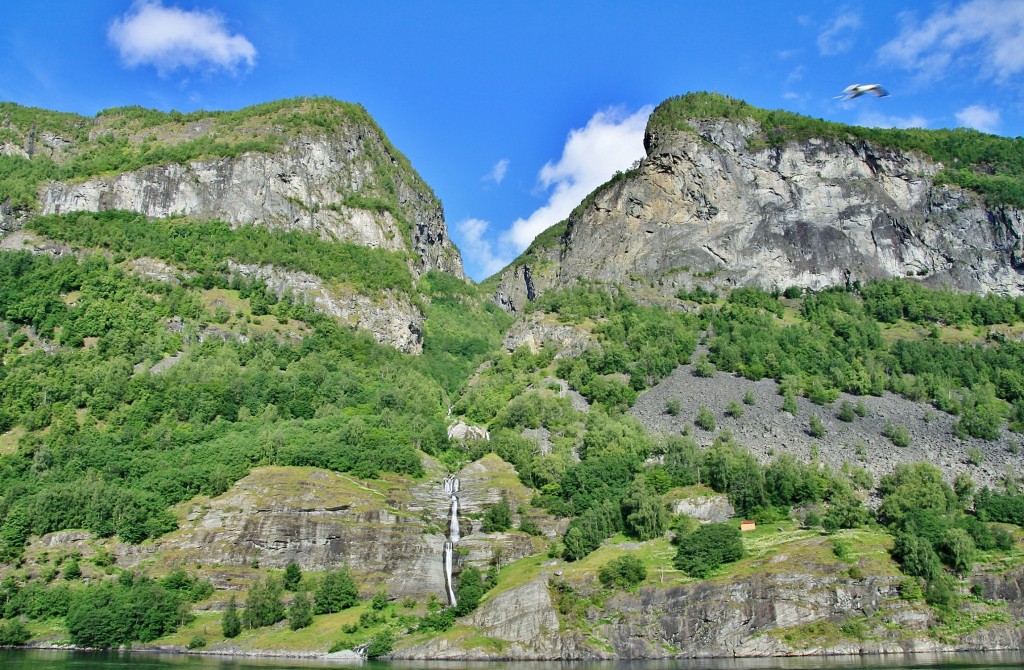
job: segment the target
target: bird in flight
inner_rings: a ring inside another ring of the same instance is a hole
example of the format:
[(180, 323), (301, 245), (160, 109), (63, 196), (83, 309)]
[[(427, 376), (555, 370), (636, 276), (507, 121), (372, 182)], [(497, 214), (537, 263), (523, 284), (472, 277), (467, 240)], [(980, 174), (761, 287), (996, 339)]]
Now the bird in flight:
[(846, 87), (841, 95), (836, 97), (836, 99), (841, 98), (845, 100), (850, 100), (858, 97), (866, 93), (871, 93), (879, 97), (884, 97), (888, 96), (888, 92), (879, 84), (854, 84)]

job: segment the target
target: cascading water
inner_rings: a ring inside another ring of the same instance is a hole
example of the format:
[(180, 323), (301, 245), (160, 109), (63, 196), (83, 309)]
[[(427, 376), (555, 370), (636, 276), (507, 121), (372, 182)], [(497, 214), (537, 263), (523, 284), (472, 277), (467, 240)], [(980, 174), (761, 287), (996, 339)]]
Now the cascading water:
[(460, 533), (458, 517), (458, 505), (459, 479), (452, 475), (445, 478), (443, 486), (445, 495), (450, 499), (450, 518), (447, 539), (444, 546), (443, 555), (443, 561), (445, 573), (445, 583), (450, 605), (454, 607), (457, 605), (452, 576), (452, 569), (454, 546), (460, 539)]

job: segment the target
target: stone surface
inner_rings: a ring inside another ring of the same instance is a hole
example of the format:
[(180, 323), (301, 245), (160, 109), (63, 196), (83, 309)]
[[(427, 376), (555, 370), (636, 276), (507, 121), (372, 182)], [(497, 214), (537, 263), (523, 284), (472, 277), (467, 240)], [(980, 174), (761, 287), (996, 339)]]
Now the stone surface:
[(814, 289), (872, 278), (923, 276), (926, 284), (1017, 296), (1024, 292), (1024, 213), (1005, 207), (988, 207), (974, 194), (933, 181), (941, 165), (925, 158), (856, 141), (808, 140), (778, 148), (748, 149), (747, 141), (761, 129), (752, 121), (691, 120), (696, 132), (648, 132), (645, 142), (648, 155), (637, 170), (598, 191), (571, 215), (562, 237), (548, 249), (538, 249), (514, 263), (502, 275), (493, 300), (507, 310), (521, 310), (526, 301), (549, 289), (569, 286), (582, 277), (603, 282), (651, 286), (670, 296), (681, 288), (756, 285), (769, 289), (795, 285)]

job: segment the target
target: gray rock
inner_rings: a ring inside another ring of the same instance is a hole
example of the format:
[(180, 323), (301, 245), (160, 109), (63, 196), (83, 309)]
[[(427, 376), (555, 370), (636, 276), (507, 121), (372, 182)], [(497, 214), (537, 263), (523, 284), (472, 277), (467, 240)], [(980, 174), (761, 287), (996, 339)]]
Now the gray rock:
[(581, 277), (611, 283), (643, 285), (671, 297), (682, 287), (757, 285), (768, 289), (796, 285), (815, 289), (865, 279), (926, 275), (925, 283), (985, 293), (1020, 295), (1024, 290), (1024, 213), (1005, 207), (988, 207), (973, 193), (933, 182), (942, 166), (932, 160), (859, 141), (808, 140), (774, 148), (751, 149), (746, 142), (761, 129), (753, 121), (690, 120), (697, 132), (648, 132), (645, 142), (648, 156), (636, 171), (596, 193), (571, 215), (564, 234), (552, 248), (535, 250), (502, 273), (493, 301), (512, 312), (548, 289), (570, 286)]

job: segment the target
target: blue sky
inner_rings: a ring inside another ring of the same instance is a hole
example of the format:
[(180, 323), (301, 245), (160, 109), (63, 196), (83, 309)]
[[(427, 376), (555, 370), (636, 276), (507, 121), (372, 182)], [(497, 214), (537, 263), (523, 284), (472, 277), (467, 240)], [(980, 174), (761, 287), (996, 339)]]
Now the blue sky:
[[(668, 97), (696, 90), (718, 91), (766, 108), (781, 108), (831, 120), (865, 125), (932, 128), (966, 126), (1006, 136), (1024, 136), (1024, 0), (989, 0), (849, 2), (735, 0), (658, 2), (554, 1), (399, 2), (386, 0), (293, 2), (262, 0), (70, 0), (63, 2), (7, 2), (0, 4), (0, 100), (91, 115), (104, 108), (134, 104), (166, 110), (229, 109), (286, 97), (321, 94), (363, 104), (442, 200), (450, 233), (462, 251), (468, 275), (480, 281), (514, 258), (538, 232), (561, 219), (592, 189), (643, 155), (642, 130), (651, 108)], [(887, 98), (834, 99), (851, 83), (881, 83), (891, 92)]]

